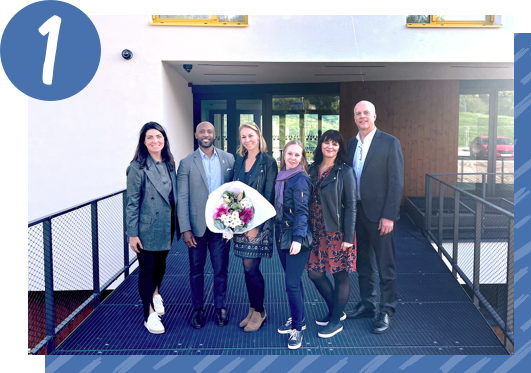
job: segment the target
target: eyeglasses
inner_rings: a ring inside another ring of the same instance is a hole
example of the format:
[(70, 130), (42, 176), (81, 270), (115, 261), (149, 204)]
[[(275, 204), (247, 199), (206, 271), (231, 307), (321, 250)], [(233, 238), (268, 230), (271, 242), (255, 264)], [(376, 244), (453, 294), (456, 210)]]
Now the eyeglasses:
[(362, 144), (363, 143), (359, 142), (359, 160), (357, 161), (361, 162), (362, 160)]

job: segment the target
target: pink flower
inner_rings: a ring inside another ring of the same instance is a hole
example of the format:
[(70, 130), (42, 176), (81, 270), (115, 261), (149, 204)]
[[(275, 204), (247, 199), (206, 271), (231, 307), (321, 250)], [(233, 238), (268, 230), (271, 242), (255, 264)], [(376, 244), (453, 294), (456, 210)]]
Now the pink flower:
[(225, 204), (221, 204), (217, 209), (216, 207), (216, 211), (213, 218), (216, 219), (222, 218), (220, 217), (223, 215), (229, 214), (228, 213), (228, 206), (225, 206)]
[(253, 212), (251, 208), (245, 208), (243, 211), (239, 212), (239, 217), (242, 222), (246, 224), (250, 223), (248, 222), (254, 217)]

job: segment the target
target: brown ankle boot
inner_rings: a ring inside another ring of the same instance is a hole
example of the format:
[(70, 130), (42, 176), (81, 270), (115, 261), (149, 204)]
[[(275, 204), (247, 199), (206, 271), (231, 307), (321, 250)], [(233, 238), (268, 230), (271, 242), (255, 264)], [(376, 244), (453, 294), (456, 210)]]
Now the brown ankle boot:
[(254, 308), (250, 308), (249, 311), (249, 312), (246, 318), (240, 322), (239, 326), (242, 328), (246, 327), (249, 322), (250, 321), (252, 316), (254, 312)]
[(262, 319), (261, 313), (256, 311), (254, 311), (252, 316), (246, 327), (244, 329), (245, 332), (253, 332), (258, 330), (263, 324), (267, 316), (267, 315), (264, 309), (264, 316)]

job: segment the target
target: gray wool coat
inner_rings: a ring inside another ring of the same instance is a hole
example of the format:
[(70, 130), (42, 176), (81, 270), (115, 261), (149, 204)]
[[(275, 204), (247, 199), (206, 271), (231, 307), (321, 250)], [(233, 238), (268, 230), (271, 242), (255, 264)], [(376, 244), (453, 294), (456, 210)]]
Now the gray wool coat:
[[(140, 169), (140, 163), (136, 161), (130, 164), (126, 171), (127, 177), (126, 229), (128, 238), (138, 236), (142, 244), (144, 250), (151, 251), (159, 251), (170, 250), (174, 232), (171, 231), (171, 221), (172, 207), (167, 196), (163, 197), (159, 191), (162, 190), (162, 182), (152, 158), (148, 156), (145, 168)], [(171, 171), (167, 170), (172, 183), (172, 190), (175, 207), (174, 205), (175, 223), (178, 237), (179, 235), (179, 229), (177, 221), (177, 186), (175, 170)]]
[[(181, 232), (192, 231), (193, 235), (197, 237), (202, 237), (206, 230), (205, 209), (209, 194), (209, 190), (206, 173), (203, 165), (199, 149), (198, 149), (185, 158), (181, 160), (177, 173), (178, 195), (178, 216)], [(221, 167), (221, 184), (232, 181), (233, 176), (234, 156), (229, 153), (216, 148)]]

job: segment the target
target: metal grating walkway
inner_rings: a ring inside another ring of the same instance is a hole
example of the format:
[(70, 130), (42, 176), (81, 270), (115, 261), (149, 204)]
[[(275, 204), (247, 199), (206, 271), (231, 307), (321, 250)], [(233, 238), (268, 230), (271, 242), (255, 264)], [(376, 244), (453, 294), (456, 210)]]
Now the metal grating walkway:
[[(219, 327), (213, 323), (212, 284), (212, 269), (207, 258), (205, 286), (207, 325), (198, 331), (188, 325), (192, 311), (188, 271), (189, 267), (187, 249), (182, 241), (175, 243), (168, 257), (166, 276), (161, 289), (167, 313), (162, 318), (167, 333), (153, 336), (143, 326), (142, 309), (137, 287), (137, 271), (133, 272), (55, 351), (55, 355), (201, 355), (205, 354), (222, 355), (311, 355), (507, 355), (506, 351), (497, 337), (432, 247), (404, 213), (396, 228), (396, 263), (398, 274), (398, 289), (399, 305), (390, 331), (380, 335), (371, 333), (372, 320), (367, 319), (343, 321), (344, 331), (329, 339), (317, 338), (317, 326), (314, 320), (326, 312), (326, 305), (306, 274), (302, 275), (305, 294), (305, 313), (307, 329), (304, 333), (303, 347), (298, 350), (287, 350), (287, 335), (279, 335), (276, 330), (289, 316), (288, 298), (284, 290), (283, 270), (276, 252), (271, 259), (263, 259), (261, 267), (266, 283), (266, 310), (268, 315), (265, 325), (256, 333), (244, 333), (237, 325), (248, 313), (248, 303), (241, 260), (231, 254), (227, 298), (230, 321), (226, 327)], [(351, 291), (347, 309), (351, 309), (360, 300), (357, 274), (350, 275)]]

